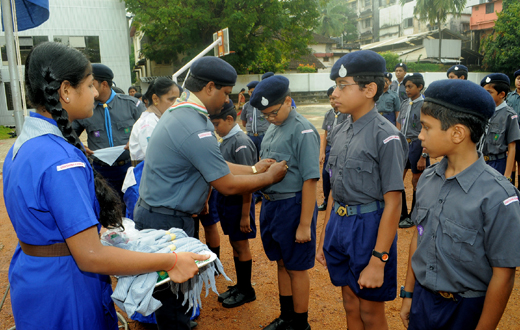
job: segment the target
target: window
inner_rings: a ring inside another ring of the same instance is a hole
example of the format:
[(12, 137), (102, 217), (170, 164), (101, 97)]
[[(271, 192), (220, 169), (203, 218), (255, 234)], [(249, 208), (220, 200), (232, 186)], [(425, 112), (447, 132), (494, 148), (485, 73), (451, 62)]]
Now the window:
[(82, 52), (92, 63), (100, 63), (101, 61), (99, 42), (99, 36), (55, 36), (54, 39), (55, 42), (59, 42), (71, 47), (75, 48)]
[(4, 84), (6, 101), (7, 103), (7, 109), (10, 111), (14, 110), (14, 105), (13, 100), (11, 87), (11, 83), (9, 82), (5, 82)]
[(413, 27), (413, 17), (409, 18), (408, 18), (404, 20), (403, 24), (404, 26), (402, 27), (406, 28), (410, 28)]
[(329, 60), (329, 57), (324, 57), (323, 60), (323, 62), (329, 62), (330, 58)]
[(371, 7), (371, 0), (364, 0), (364, 7)]
[(362, 27), (365, 28), (370, 28), (372, 24), (371, 23), (371, 19), (369, 18), (370, 19), (366, 19), (362, 21)]
[[(38, 45), (43, 42), (48, 42), (48, 36), (35, 36), (33, 37), (19, 37), (20, 52), (21, 58), (21, 64), (25, 64), (26, 59), (32, 48)], [(7, 62), (8, 60), (6, 48), (5, 43), (5, 37), (0, 37), (1, 50), (2, 56), (2, 61)]]
[(487, 3), (486, 6), (486, 14), (490, 14), (494, 13), (494, 3)]

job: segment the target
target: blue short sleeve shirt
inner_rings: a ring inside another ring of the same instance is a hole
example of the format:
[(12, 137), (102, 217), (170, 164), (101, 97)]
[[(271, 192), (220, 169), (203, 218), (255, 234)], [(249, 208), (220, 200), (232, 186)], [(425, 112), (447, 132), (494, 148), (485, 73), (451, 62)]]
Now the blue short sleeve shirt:
[(331, 145), (331, 141), (330, 137), (333, 129), (334, 129), (334, 127), (340, 124), (346, 120), (348, 116), (348, 114), (341, 113), (339, 112), (335, 112), (334, 109), (331, 109), (326, 112), (322, 126), (323, 130), (327, 131), (327, 145)]
[(518, 115), (504, 102), (502, 107), (499, 106), (489, 121), (489, 125), (485, 134), (483, 144), (480, 149), (484, 155), (498, 155), (507, 152), (509, 143), (520, 140), (520, 130), (517, 119)]
[(243, 109), (240, 117), (242, 121), (246, 121), (246, 131), (251, 134), (258, 133), (260, 134), (265, 132), (270, 125), (270, 123), (265, 119), (260, 111), (254, 107), (248, 102), (246, 102), (243, 107)]
[(399, 112), (401, 103), (397, 93), (391, 90), (387, 90), (389, 91), (383, 93), (380, 97), (376, 103), (376, 106), (379, 112), (386, 113)]

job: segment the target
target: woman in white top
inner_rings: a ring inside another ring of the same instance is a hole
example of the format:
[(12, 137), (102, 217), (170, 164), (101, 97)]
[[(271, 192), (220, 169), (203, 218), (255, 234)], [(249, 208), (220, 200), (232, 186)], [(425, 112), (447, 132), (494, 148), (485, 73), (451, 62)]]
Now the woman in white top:
[(139, 119), (133, 126), (129, 142), (130, 155), (134, 166), (139, 162), (144, 160), (149, 139), (161, 116), (168, 108), (170, 108), (182, 92), (182, 88), (177, 85), (171, 80), (164, 77), (160, 77), (153, 81), (150, 85), (147, 91), (142, 97), (148, 101), (149, 106)]

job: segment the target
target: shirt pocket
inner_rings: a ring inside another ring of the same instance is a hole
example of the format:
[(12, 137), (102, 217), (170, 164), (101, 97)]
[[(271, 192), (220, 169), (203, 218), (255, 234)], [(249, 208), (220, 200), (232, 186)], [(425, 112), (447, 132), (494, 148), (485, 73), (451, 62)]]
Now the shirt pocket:
[(417, 212), (415, 217), (413, 217), (412, 221), (416, 227), (416, 228), (418, 232), (417, 239), (417, 243), (419, 244), (422, 240), (425, 233), (424, 234), (425, 228), (424, 229), (425, 224), (424, 221), (427, 217), (428, 213), (428, 209), (426, 208), (417, 208)]
[(493, 145), (498, 146), (502, 145), (503, 141), (504, 141), (505, 127), (501, 127), (501, 125), (494, 124), (489, 127), (488, 138), (488, 143), (492, 144)]
[(278, 162), (285, 160), (287, 163), (287, 165), (289, 165), (291, 157), (291, 155), (289, 154), (271, 151), (270, 151), (266, 154), (268, 155), (264, 158), (269, 158), (273, 159)]
[(337, 156), (335, 155), (329, 155), (328, 161), (325, 168), (329, 175), (330, 179), (331, 185), (333, 184), (335, 180), (335, 176), (336, 172), (337, 172), (335, 167), (337, 162)]
[(103, 137), (107, 135), (106, 132), (104, 124), (100, 124), (102, 125), (90, 125), (86, 128), (88, 135), (89, 139), (91, 139), (94, 141), (102, 141)]
[(123, 134), (124, 135), (130, 136), (131, 131), (134, 123), (136, 123), (132, 120), (125, 120), (117, 123), (117, 130)]
[(375, 188), (372, 171), (373, 172), (374, 163), (373, 161), (348, 158), (345, 165), (346, 172), (343, 176), (343, 180), (346, 189), (353, 188), (354, 190), (366, 192), (371, 192), (375, 190)]
[(387, 100), (385, 103), (385, 107), (384, 111), (387, 112), (393, 112), (393, 104), (394, 104), (392, 100)]
[(464, 227), (447, 218), (443, 217), (441, 221), (443, 235), (443, 239), (439, 247), (445, 255), (457, 261), (472, 261), (474, 257), (473, 246), (476, 241), (478, 231), (474, 229)]

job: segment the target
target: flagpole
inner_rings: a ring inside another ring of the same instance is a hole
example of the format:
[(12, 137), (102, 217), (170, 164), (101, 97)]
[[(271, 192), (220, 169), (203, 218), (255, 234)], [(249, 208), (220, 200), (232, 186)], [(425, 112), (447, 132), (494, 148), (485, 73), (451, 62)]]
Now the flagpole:
[(16, 60), (15, 46), (13, 28), (13, 21), (11, 4), (11, 0), (1, 0), (2, 12), (5, 33), (8, 62), (13, 105), (14, 105), (14, 116), (17, 136), (19, 136), (21, 132), (23, 124), (23, 112), (22, 108), (19, 78)]

